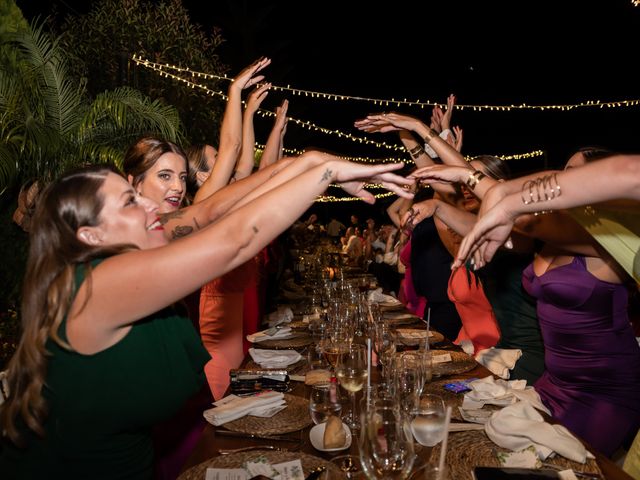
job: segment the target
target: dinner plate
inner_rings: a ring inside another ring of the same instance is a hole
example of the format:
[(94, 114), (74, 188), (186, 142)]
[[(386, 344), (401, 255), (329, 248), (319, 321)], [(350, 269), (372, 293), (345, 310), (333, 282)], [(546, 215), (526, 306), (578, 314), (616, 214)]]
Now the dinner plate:
[(342, 423), (342, 427), (346, 434), (346, 442), (344, 446), (336, 448), (332, 448), (328, 449), (324, 448), (324, 434), (327, 423), (328, 422), (324, 422), (314, 426), (311, 430), (309, 434), (311, 443), (313, 447), (320, 451), (325, 452), (333, 452), (345, 450), (351, 447), (352, 439), (352, 435), (350, 430), (348, 426)]

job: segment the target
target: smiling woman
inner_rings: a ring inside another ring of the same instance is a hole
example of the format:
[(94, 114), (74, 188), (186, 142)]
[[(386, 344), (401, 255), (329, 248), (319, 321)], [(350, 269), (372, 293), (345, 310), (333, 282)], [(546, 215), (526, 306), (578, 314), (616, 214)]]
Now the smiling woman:
[(181, 206), (186, 193), (187, 169), (186, 155), (180, 147), (171, 142), (150, 137), (146, 137), (139, 140), (127, 150), (123, 164), (124, 171), (129, 181), (134, 187), (137, 193), (154, 201), (159, 205), (158, 213), (169, 213), (178, 210)]

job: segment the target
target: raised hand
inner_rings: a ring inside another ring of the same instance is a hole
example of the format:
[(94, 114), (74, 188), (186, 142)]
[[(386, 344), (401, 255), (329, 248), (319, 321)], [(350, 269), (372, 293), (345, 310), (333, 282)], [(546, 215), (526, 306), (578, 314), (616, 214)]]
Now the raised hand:
[(246, 89), (262, 81), (265, 77), (262, 75), (255, 75), (271, 63), (271, 59), (266, 57), (262, 57), (244, 69), (236, 76), (231, 84), (230, 88), (238, 88), (241, 90)]
[(268, 94), (268, 92), (272, 85), (271, 83), (264, 83), (253, 90), (249, 95), (247, 99), (246, 110), (248, 113), (253, 114), (258, 110), (262, 102)]
[(410, 174), (408, 178), (414, 178), (424, 183), (432, 184), (433, 183), (444, 183), (448, 184), (453, 183), (464, 183), (468, 179), (469, 175), (473, 170), (469, 168), (455, 166), (441, 165), (434, 165), (419, 169)]
[(456, 98), (452, 93), (447, 99), (447, 105), (446, 110), (442, 116), (440, 123), (442, 130), (450, 129), (451, 119), (455, 105)]
[(454, 148), (459, 152), (461, 152), (462, 147), (463, 143), (463, 129), (457, 126), (453, 126), (453, 133), (455, 137), (455, 143)]
[(435, 106), (432, 111), (431, 120), (431, 128), (438, 133), (441, 133), (443, 129), (442, 124), (442, 118), (445, 116), (442, 110), (439, 106)]
[(480, 268), (492, 259), (495, 253), (503, 244), (508, 248), (512, 248), (512, 243), (509, 237), (514, 225), (514, 216), (509, 213), (501, 202), (505, 195), (498, 186), (490, 189), (484, 197), (478, 216), (478, 220), (470, 232), (464, 237), (452, 268), (456, 268), (464, 263), (470, 256), (474, 254), (474, 268)]
[(365, 119), (359, 120), (354, 123), (354, 126), (359, 129), (369, 133), (378, 132), (384, 133), (392, 131), (405, 130), (414, 130), (421, 122), (417, 118), (393, 112), (385, 113), (368, 115)]
[(289, 102), (285, 99), (280, 106), (276, 108), (276, 118), (275, 122), (274, 127), (277, 131), (282, 132), (282, 136), (286, 131), (286, 129), (289, 118), (288, 118), (287, 114)]

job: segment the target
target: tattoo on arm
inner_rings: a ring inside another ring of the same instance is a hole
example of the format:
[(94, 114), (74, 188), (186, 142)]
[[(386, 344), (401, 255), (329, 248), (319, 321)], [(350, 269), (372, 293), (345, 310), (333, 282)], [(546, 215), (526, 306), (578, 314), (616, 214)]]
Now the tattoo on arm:
[(175, 239), (180, 238), (186, 236), (190, 234), (194, 231), (194, 228), (190, 226), (182, 225), (178, 225), (173, 229), (172, 234), (172, 239)]
[(328, 167), (323, 174), (321, 179), (320, 183), (327, 181), (330, 179), (333, 173)]
[(199, 224), (196, 218), (194, 216), (193, 221), (195, 225), (197, 230), (200, 230), (202, 228)]
[(164, 225), (168, 223), (171, 220), (175, 218), (180, 218), (184, 215), (184, 211), (182, 210), (177, 210), (177, 211), (166, 213), (159, 215), (159, 219), (161, 224)]
[(259, 233), (259, 229), (255, 226), (252, 227), (252, 228), (255, 234)]

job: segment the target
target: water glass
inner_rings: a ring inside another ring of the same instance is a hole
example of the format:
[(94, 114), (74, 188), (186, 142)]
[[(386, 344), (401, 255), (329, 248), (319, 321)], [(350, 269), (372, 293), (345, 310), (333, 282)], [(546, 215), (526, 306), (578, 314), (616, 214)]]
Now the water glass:
[(425, 393), (421, 395), (416, 403), (415, 409), (412, 413), (411, 430), (416, 441), (422, 445), (432, 447), (439, 443), (444, 437), (446, 425), (446, 412), (443, 398), (437, 395)]
[(342, 408), (337, 390), (337, 385), (329, 383), (325, 383), (323, 384), (313, 385), (311, 389), (310, 400), (310, 414), (312, 419), (315, 424), (326, 422), (329, 416), (334, 415), (339, 417)]

